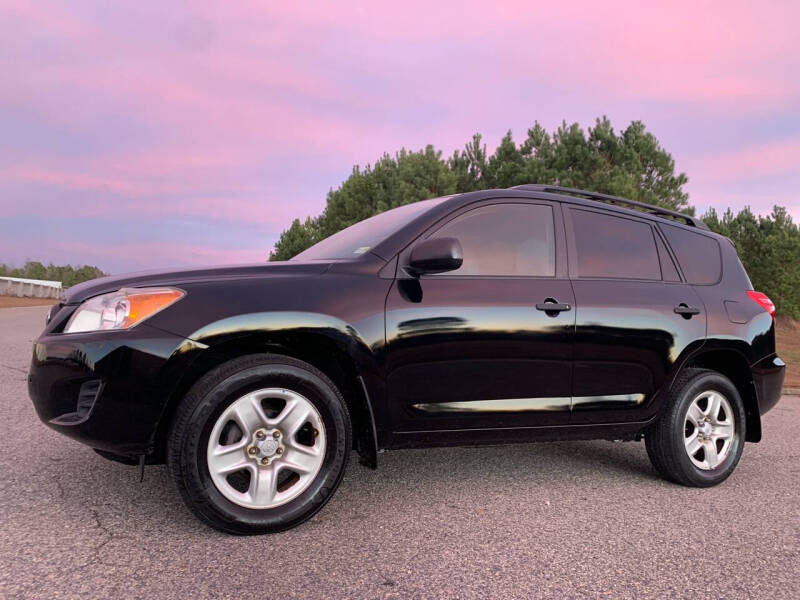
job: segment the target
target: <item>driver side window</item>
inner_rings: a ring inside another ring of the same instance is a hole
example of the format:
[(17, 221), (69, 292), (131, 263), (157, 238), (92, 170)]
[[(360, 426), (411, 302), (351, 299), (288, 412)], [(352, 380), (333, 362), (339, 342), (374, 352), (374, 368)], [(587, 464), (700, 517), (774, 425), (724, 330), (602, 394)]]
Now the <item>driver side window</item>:
[(553, 211), (550, 205), (538, 204), (508, 203), (484, 206), (471, 210), (455, 218), (433, 234), (432, 238), (451, 237), (458, 238), (463, 250), (463, 265), (458, 269), (438, 276), (528, 276), (555, 277), (555, 244)]

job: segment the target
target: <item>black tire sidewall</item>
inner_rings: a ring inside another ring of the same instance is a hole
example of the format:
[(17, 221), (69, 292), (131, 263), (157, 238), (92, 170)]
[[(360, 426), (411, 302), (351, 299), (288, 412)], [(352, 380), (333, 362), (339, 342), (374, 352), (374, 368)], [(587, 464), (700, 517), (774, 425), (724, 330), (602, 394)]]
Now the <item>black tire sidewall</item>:
[[(350, 444), (349, 418), (346, 407), (331, 384), (314, 373), (297, 365), (265, 361), (264, 364), (246, 367), (224, 378), (198, 399), (190, 413), (180, 444), (179, 454), (186, 491), (195, 511), (205, 520), (214, 526), (239, 533), (259, 533), (280, 531), (292, 527), (309, 518), (322, 507), (339, 484)], [(296, 392), (311, 401), (319, 412), (325, 427), (326, 449), (323, 463), (317, 476), (299, 496), (284, 504), (270, 509), (251, 509), (232, 502), (220, 493), (213, 482), (208, 469), (206, 455), (210, 433), (220, 414), (233, 402), (247, 393), (269, 387), (280, 387)]]
[[(715, 485), (726, 479), (735, 468), (742, 454), (745, 435), (745, 410), (740, 396), (734, 385), (725, 377), (709, 371), (690, 380), (681, 391), (671, 426), (671, 444), (680, 469), (693, 485), (700, 487), (707, 487)], [(703, 470), (694, 465), (685, 449), (684, 423), (689, 406), (697, 396), (706, 391), (715, 391), (724, 395), (728, 400), (734, 412), (735, 435), (730, 452), (721, 465), (710, 471)]]

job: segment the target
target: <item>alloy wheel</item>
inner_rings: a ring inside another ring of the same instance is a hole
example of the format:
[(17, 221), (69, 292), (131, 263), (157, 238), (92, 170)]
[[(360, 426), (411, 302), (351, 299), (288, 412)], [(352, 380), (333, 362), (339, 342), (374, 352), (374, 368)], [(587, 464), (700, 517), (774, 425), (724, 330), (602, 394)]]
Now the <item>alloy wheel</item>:
[(736, 435), (733, 409), (729, 401), (724, 395), (717, 391), (707, 390), (697, 395), (690, 404), (684, 421), (684, 443), (686, 451), (693, 464), (700, 469), (708, 471), (713, 470), (723, 463), (729, 454)]
[(312, 402), (296, 392), (281, 388), (266, 388), (249, 393), (232, 402), (218, 418), (211, 432), (207, 449), (207, 465), (214, 485), (223, 496), (235, 504), (252, 509), (267, 509), (282, 505), (296, 498), (310, 485), (321, 469), (325, 454), (326, 443), (325, 428), (320, 414)]

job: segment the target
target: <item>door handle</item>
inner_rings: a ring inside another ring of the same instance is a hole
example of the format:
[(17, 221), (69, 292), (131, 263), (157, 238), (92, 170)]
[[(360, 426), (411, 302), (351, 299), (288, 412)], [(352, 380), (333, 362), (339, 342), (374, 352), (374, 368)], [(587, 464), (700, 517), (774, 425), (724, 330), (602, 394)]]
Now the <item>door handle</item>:
[(682, 316), (687, 319), (691, 318), (691, 316), (699, 314), (701, 312), (700, 309), (686, 304), (682, 303), (675, 307), (673, 312)]
[(567, 303), (560, 303), (556, 300), (552, 298), (546, 298), (544, 302), (535, 304), (537, 310), (544, 311), (550, 316), (554, 316), (563, 311), (567, 311), (571, 310), (571, 305)]

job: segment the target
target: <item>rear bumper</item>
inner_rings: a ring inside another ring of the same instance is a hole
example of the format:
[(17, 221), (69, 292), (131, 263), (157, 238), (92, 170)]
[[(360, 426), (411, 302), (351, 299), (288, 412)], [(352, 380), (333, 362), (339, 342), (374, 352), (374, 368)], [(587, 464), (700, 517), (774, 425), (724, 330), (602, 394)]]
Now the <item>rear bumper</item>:
[(39, 417), (48, 427), (96, 449), (122, 456), (133, 456), (152, 453), (159, 421), (181, 375), (194, 359), (199, 350), (194, 342), (142, 324), (128, 331), (110, 331), (81, 334), (45, 334), (35, 342), (28, 380), (29, 394)]
[(752, 372), (760, 414), (763, 415), (775, 406), (780, 399), (785, 373), (785, 364), (777, 355), (773, 355), (758, 362), (752, 367)]

